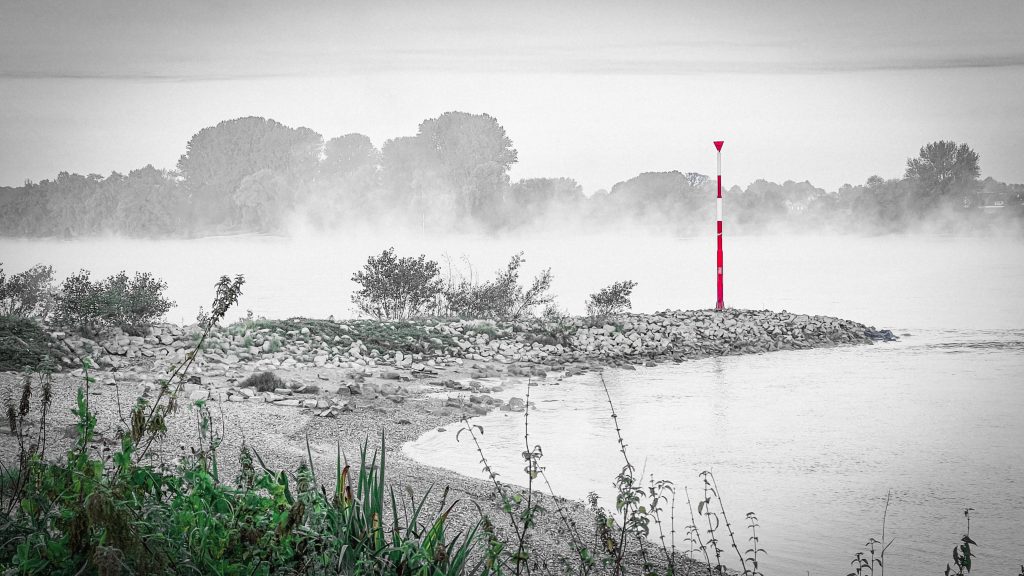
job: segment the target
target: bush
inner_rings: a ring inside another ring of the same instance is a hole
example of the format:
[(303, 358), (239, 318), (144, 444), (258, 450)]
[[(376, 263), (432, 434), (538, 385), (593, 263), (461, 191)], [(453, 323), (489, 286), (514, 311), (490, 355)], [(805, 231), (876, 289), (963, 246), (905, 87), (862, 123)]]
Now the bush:
[(611, 315), (624, 313), (631, 309), (630, 297), (633, 289), (637, 286), (636, 282), (629, 280), (616, 282), (591, 295), (586, 303), (587, 312), (590, 317), (603, 318)]
[(53, 286), (54, 274), (52, 266), (46, 266), (38, 264), (23, 272), (7, 277), (0, 262), (0, 315), (24, 318), (32, 317), (41, 320), (45, 320), (49, 313), (53, 300)]
[(427, 260), (424, 254), (417, 258), (405, 257), (397, 258), (392, 247), (378, 255), (369, 257), (362, 270), (355, 273), (351, 279), (362, 287), (352, 295), (352, 301), (360, 311), (377, 319), (403, 320), (423, 314), (426, 306), (434, 301), (442, 289), (437, 262)]
[(0, 316), (0, 371), (20, 371), (26, 368), (37, 369), (47, 362), (47, 359), (58, 355), (56, 351), (57, 344), (41, 326), (30, 319), (8, 316)]
[(285, 383), (275, 374), (269, 371), (265, 371), (260, 373), (250, 375), (239, 385), (242, 387), (251, 387), (260, 392), (272, 392), (276, 389), (285, 388)]
[(165, 298), (166, 283), (148, 273), (137, 273), (130, 279), (124, 271), (98, 282), (91, 282), (89, 271), (83, 270), (70, 276), (63, 282), (57, 295), (53, 320), (56, 324), (90, 332), (94, 332), (105, 326), (119, 327), (130, 334), (140, 335), (145, 327), (155, 322), (174, 306), (174, 302)]
[(512, 257), (505, 269), (498, 271), (494, 280), (481, 284), (463, 278), (457, 283), (450, 281), (444, 292), (446, 313), (457, 317), (500, 320), (518, 320), (530, 314), (534, 307), (551, 303), (554, 298), (548, 294), (553, 277), (549, 269), (545, 269), (535, 277), (529, 288), (524, 288), (519, 282), (520, 267), (525, 261), (522, 251)]

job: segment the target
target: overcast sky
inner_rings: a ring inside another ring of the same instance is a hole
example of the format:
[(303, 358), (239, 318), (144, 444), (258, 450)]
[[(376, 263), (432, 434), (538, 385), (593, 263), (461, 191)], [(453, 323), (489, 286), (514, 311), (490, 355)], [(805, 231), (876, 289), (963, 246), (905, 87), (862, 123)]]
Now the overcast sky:
[(328, 138), (351, 132), (367, 133), (379, 147), (386, 138), (414, 134), (420, 121), (450, 110), (491, 113), (506, 129), (520, 154), (512, 177), (570, 176), (591, 192), (648, 170), (715, 171), (712, 140), (725, 139), (725, 182), (744, 185), (757, 178), (807, 180), (831, 190), (844, 183), (860, 183), (873, 173), (895, 178), (923, 143), (944, 138), (969, 143), (981, 154), (983, 176), (1024, 183), (1024, 1), (908, 1), (636, 2), (476, 1), (189, 2), (0, 0), (0, 186), (54, 177), (58, 171), (107, 174), (151, 164), (172, 169), (192, 133), (223, 120), (252, 114), (314, 129)]

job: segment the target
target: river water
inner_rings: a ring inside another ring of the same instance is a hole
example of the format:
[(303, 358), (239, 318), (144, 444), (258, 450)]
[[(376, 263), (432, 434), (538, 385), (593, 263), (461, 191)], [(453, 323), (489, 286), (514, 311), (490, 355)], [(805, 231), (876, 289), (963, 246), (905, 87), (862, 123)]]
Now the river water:
[[(899, 343), (721, 358), (605, 374), (634, 462), (659, 478), (698, 490), (700, 470), (714, 470), (731, 520), (737, 525), (748, 510), (760, 517), (766, 574), (846, 574), (853, 556), (871, 536), (879, 539), (886, 493), (893, 490), (885, 532), (896, 539), (886, 556), (890, 574), (941, 573), (964, 529), (962, 509), (972, 507), (971, 537), (980, 544), (973, 574), (1016, 574), (1024, 556), (1024, 245), (1016, 239), (884, 236), (871, 238), (769, 236), (726, 239), (726, 303), (732, 306), (842, 316), (902, 334)], [(424, 253), (467, 272), (467, 259), (478, 277), (487, 277), (515, 252), (525, 250), (527, 275), (550, 265), (560, 306), (581, 313), (585, 296), (603, 285), (627, 278), (640, 282), (632, 300), (637, 311), (706, 307), (714, 301), (714, 238), (667, 239), (619, 232), (609, 235), (486, 239), (456, 235), (444, 238), (369, 235), (289, 238), (242, 237), (173, 241), (95, 241), (0, 240), (0, 259), (9, 273), (39, 262), (53, 263), (61, 276), (83, 267), (103, 276), (122, 269), (151, 271), (168, 281), (170, 296), (179, 303), (168, 319), (190, 321), (201, 305), (208, 307), (214, 281), (222, 274), (246, 273), (248, 281), (236, 315), (247, 309), (269, 317), (350, 315), (351, 275), (369, 255), (393, 244), (400, 253)], [(543, 463), (557, 493), (580, 498), (595, 490), (605, 505), (613, 504), (611, 481), (621, 466), (603, 392), (592, 375), (532, 388), (531, 439), (545, 448)], [(485, 451), (506, 481), (521, 482), (522, 416), (499, 412), (480, 418)], [(475, 452), (450, 431), (429, 433), (404, 449), (415, 458), (434, 464), (440, 452), (448, 469), (482, 478)]]

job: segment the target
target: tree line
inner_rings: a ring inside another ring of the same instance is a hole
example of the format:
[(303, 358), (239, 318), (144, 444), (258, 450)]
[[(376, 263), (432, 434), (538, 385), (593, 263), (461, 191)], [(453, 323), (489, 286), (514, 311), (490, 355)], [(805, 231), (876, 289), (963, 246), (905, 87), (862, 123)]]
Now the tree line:
[[(491, 115), (450, 112), (421, 122), (416, 135), (389, 139), (378, 149), (368, 136), (353, 133), (329, 139), (306, 127), (295, 128), (261, 117), (237, 118), (201, 130), (190, 139), (174, 170), (159, 169), (149, 165), (125, 174), (84, 175), (61, 172), (55, 179), (0, 189), (0, 235), (74, 237), (107, 233), (155, 237), (237, 233), (283, 233), (296, 221), (329, 231), (369, 222), (394, 226), (418, 226), (432, 230), (473, 229), (501, 231), (553, 225), (602, 226), (628, 223), (678, 234), (700, 233), (714, 217), (713, 181), (697, 172), (648, 172), (587, 196), (573, 178), (531, 178), (512, 181), (508, 173), (517, 160), (517, 150), (501, 125)], [(1024, 186), (980, 179), (980, 158), (968, 145), (941, 141), (924, 145), (899, 178), (871, 177), (862, 185), (846, 185), (831, 193), (805, 182), (776, 183), (758, 180), (743, 188), (735, 186), (726, 191), (729, 227), (738, 233), (785, 225), (796, 229), (897, 232), (932, 226), (953, 230), (1002, 227), (1024, 220)]]

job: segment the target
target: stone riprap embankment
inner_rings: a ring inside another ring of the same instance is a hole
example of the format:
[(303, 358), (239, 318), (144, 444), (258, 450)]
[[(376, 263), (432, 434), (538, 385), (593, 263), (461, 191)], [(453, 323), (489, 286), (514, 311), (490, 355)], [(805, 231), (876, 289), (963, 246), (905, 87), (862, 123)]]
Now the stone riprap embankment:
[[(576, 362), (606, 363), (679, 361), (717, 355), (744, 354), (871, 342), (874, 329), (852, 321), (832, 317), (803, 315), (780, 312), (731, 309), (725, 310), (668, 311), (654, 314), (625, 314), (598, 321), (586, 318), (510, 323), (471, 321), (374, 322), (365, 320), (337, 322), (296, 319), (284, 321), (255, 320), (217, 329), (206, 339), (196, 357), (193, 372), (218, 377), (232, 371), (283, 370), (307, 366), (379, 371), (389, 367), (420, 372), (470, 361), (531, 366), (560, 365)], [(95, 340), (55, 331), (54, 336), (100, 368), (119, 369), (150, 360), (157, 369), (181, 363), (200, 338), (198, 326), (159, 325), (151, 328), (146, 336), (129, 336), (117, 330)]]

